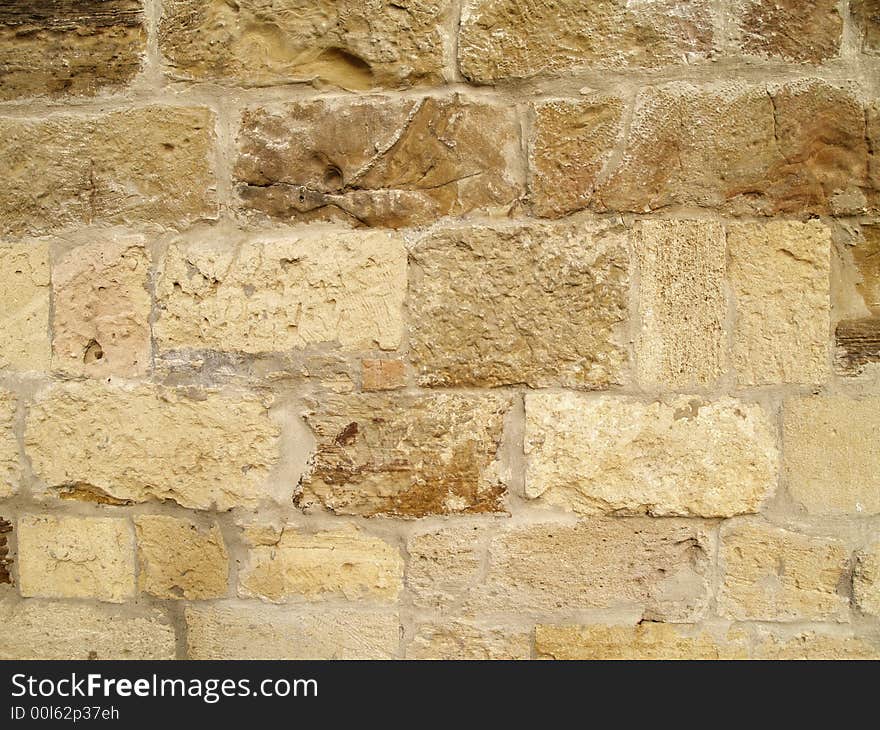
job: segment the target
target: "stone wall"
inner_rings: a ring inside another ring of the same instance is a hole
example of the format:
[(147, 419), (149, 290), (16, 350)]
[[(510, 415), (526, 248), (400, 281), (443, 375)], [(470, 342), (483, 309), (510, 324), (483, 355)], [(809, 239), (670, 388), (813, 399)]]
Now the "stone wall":
[(0, 612), (0, 658), (301, 658), (880, 657), (880, 4), (875, 0), (594, 0), (10, 0), (0, 8)]

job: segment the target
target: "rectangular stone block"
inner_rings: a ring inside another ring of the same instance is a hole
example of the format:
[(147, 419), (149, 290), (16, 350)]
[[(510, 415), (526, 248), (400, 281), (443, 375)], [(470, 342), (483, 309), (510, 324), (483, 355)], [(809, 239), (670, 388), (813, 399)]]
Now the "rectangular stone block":
[(648, 403), (622, 396), (588, 397), (566, 394), (526, 394), (525, 452), (527, 459), (525, 496), (583, 514), (615, 513), (715, 517), (757, 512), (777, 485), (778, 457), (774, 423), (761, 406), (727, 398), (707, 402), (686, 395)]
[(740, 385), (759, 385), (781, 383), (824, 383), (830, 375), (830, 264), (831, 231), (821, 222), (774, 221), (769, 223), (734, 223), (728, 227), (728, 250), (729, 272), (736, 311), (732, 347), (732, 360)]
[(446, 624), (434, 624), (419, 626), (406, 652), (406, 659), (471, 661), (490, 660), (522, 660), (529, 659), (531, 655), (531, 639), (529, 633), (520, 629), (504, 628), (486, 628), (460, 622), (453, 622)]
[(845, 320), (838, 323), (835, 329), (835, 341), (836, 345), (835, 360), (835, 369), (840, 374), (850, 376), (858, 376), (864, 373), (865, 367), (880, 362), (880, 316), (849, 320)]
[(346, 610), (320, 611), (292, 611), (290, 607), (271, 606), (249, 603), (235, 602), (206, 605), (202, 607), (190, 606), (186, 611), (188, 658), (197, 660), (268, 659), (392, 659), (396, 657), (399, 645), (398, 617), (393, 613)]
[(132, 530), (127, 520), (119, 518), (98, 518), (71, 516), (25, 515), (19, 519), (17, 534), (18, 538), (19, 586), (22, 596), (61, 598), (92, 598), (107, 602), (121, 603), (133, 597), (135, 579), (134, 546)]
[(831, 628), (816, 630), (772, 631), (765, 627), (758, 627), (752, 658), (766, 660), (877, 660), (880, 656), (880, 648), (875, 641), (858, 636), (848, 629), (840, 628)]
[(159, 28), (159, 46), (173, 77), (224, 82), (247, 86), (308, 82), (319, 88), (329, 85), (351, 90), (442, 83), (446, 47), (450, 45), (450, 2), (391, 2), (387, 0), (321, 0), (305, 3), (300, 0), (241, 0), (232, 4), (210, 0), (166, 0)]
[(411, 259), (416, 269), (411, 279), (409, 300), (410, 357), (422, 385), (494, 387), (500, 385), (558, 386), (595, 389), (623, 382), (627, 366), (626, 329), (629, 288), (629, 248), (625, 231), (604, 223), (573, 224), (530, 224), (510, 226), (473, 226), (441, 230), (427, 236), (412, 250)]
[(406, 292), (407, 255), (402, 237), (382, 231), (352, 232), (318, 230), (309, 232), (253, 234), (232, 230), (220, 235), (213, 229), (188, 235), (170, 245), (160, 269), (157, 290), (158, 317), (154, 328), (160, 350), (205, 349), (251, 353), (275, 352), (334, 344), (345, 350), (395, 349), (400, 345), (403, 327), (403, 302)]
[(240, 596), (253, 596), (273, 602), (284, 602), (291, 597), (312, 600), (339, 597), (355, 601), (395, 601), (401, 588), (403, 565), (398, 548), (383, 540), (361, 533), (355, 529), (329, 531), (307, 534), (288, 526), (275, 538), (258, 540), (249, 549), (247, 562), (240, 575)]
[(167, 599), (207, 599), (225, 597), (228, 591), (229, 562), (226, 546), (220, 529), (216, 522), (205, 528), (190, 520), (157, 515), (141, 515), (135, 518), (139, 564), (139, 589), (154, 596)]
[(141, 0), (78, 0), (74, 2), (58, 2), (54, 0), (6, 0), (0, 7), (0, 76), (3, 80), (0, 92), (2, 100), (44, 95), (57, 96), (72, 94), (90, 95), (100, 91), (116, 90), (131, 81), (141, 68), (146, 42)]
[(857, 552), (853, 572), (853, 590), (854, 602), (860, 612), (867, 615), (880, 617), (880, 539), (865, 548)]
[(871, 55), (880, 55), (880, 0), (851, 0), (850, 7), (858, 36), (861, 43), (861, 49), (863, 53)]
[(788, 531), (757, 521), (740, 521), (722, 526), (719, 560), (723, 576), (721, 590), (718, 600), (720, 615), (735, 620), (785, 621), (830, 621), (845, 622), (849, 620), (849, 600), (841, 589), (841, 582), (846, 576), (849, 554), (843, 543), (835, 539), (809, 536)]
[(325, 220), (343, 222), (351, 225), (396, 227), (426, 224), (446, 215), (458, 216), (473, 212), (507, 214), (522, 194), (524, 173), (520, 168), (520, 126), (514, 109), (456, 97), (411, 99), (380, 97), (295, 102), (271, 108), (249, 108), (243, 113), (238, 138), (239, 155), (233, 173), (243, 209), (302, 222)]
[(872, 397), (858, 400), (839, 396), (810, 396), (785, 400), (783, 407), (784, 471), (790, 496), (810, 513), (824, 515), (859, 514), (880, 514), (880, 448), (880, 398)]
[(6, 183), (0, 193), (0, 232), (43, 232), (95, 222), (129, 222), (176, 226), (217, 214), (213, 165), (214, 116), (207, 108), (148, 106), (96, 114), (59, 113), (40, 118), (0, 117), (0, 174)]
[(366, 359), (361, 362), (362, 367), (361, 374), (362, 389), (366, 391), (379, 391), (400, 389), (406, 386), (406, 367), (403, 361), (387, 359)]
[(13, 430), (15, 425), (17, 404), (16, 397), (7, 391), (0, 389), (0, 499), (12, 496), (18, 489), (21, 472), (18, 441)]
[(150, 319), (152, 304), (149, 288), (150, 264), (145, 247), (146, 237), (138, 234), (115, 232), (61, 253), (53, 265), (52, 280), (54, 302), (52, 368), (68, 374), (95, 377), (145, 375), (151, 366), (152, 350)]
[(145, 385), (106, 385), (74, 382), (52, 386), (41, 392), (29, 410), (24, 445), (36, 475), (49, 487), (69, 497), (116, 504), (169, 499), (189, 508), (227, 510), (237, 506), (254, 507), (263, 500), (278, 498), (266, 480), (278, 460), (279, 426), (270, 419), (266, 406), (258, 397), (197, 391), (188, 396), (182, 392)]
[(0, 634), (0, 660), (171, 660), (176, 658), (175, 631), (163, 613), (154, 609), (137, 610), (133, 608), (27, 599), (22, 601), (0, 600), (0, 621), (5, 628)]
[(434, 609), (442, 613), (458, 603), (479, 580), (487, 553), (487, 532), (482, 526), (457, 524), (427, 532), (414, 534), (408, 538), (406, 552), (409, 557), (406, 573), (406, 585), (413, 597), (415, 606)]
[(805, 63), (818, 64), (838, 56), (840, 47), (843, 23), (836, 0), (811, 0), (807, 3), (800, 0), (737, 0), (732, 5), (733, 24), (732, 33), (734, 41), (744, 54), (763, 58)]
[(48, 246), (43, 243), (35, 242), (0, 246), (0, 323), (0, 370), (23, 371), (44, 371), (49, 368), (49, 347), (50, 276)]
[(504, 416), (510, 406), (510, 398), (498, 395), (473, 396), (447, 393), (434, 395), (385, 395), (327, 396), (313, 406), (305, 418), (318, 439), (311, 472), (301, 480), (303, 487), (295, 502), (305, 509), (317, 504), (337, 514), (418, 517), (434, 514), (455, 514), (503, 511), (506, 488), (500, 474), (498, 458)]
[(565, 0), (555, 3), (536, 3), (519, 0), (469, 0), (463, 5), (458, 56), (462, 72), (471, 81), (486, 84), (505, 79), (518, 79), (547, 74), (566, 75), (577, 69), (645, 69), (696, 62), (711, 57), (715, 48), (711, 3), (704, 0), (682, 3), (669, 0), (647, 3), (633, 3), (622, 0), (597, 0), (587, 3), (576, 0)]
[(635, 249), (639, 269), (638, 294), (640, 325), (636, 342), (639, 379), (644, 386), (681, 388), (711, 386), (725, 373), (727, 344), (724, 328), (727, 306), (725, 290), (726, 242), (723, 226), (718, 222), (691, 220), (645, 220), (639, 225)]

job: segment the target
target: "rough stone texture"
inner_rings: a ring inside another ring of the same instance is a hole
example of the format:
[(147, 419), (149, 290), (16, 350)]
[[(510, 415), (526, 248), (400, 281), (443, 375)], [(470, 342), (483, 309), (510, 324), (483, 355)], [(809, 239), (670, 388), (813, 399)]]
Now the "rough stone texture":
[(74, 598), (89, 598), (118, 603), (126, 601), (133, 596), (135, 583), (134, 542), (131, 528), (127, 520), (120, 518), (98, 518), (71, 516), (25, 515), (20, 518), (17, 529), (20, 591), (23, 596)]
[(458, 622), (453, 622), (449, 624), (420, 626), (406, 652), (406, 659), (445, 660), (502, 660), (529, 659), (531, 654), (530, 637), (527, 632), (504, 628), (482, 628)]
[(746, 53), (762, 57), (798, 62), (819, 63), (836, 57), (839, 51), (843, 24), (838, 8), (838, 0), (738, 0), (734, 6), (735, 29), (734, 34), (739, 47)]
[(401, 360), (365, 359), (362, 363), (362, 388), (366, 391), (379, 391), (399, 389), (406, 385), (406, 366)]
[(778, 458), (774, 424), (761, 406), (728, 398), (707, 402), (686, 395), (648, 404), (619, 395), (589, 398), (568, 394), (527, 394), (526, 401), (525, 453), (527, 457), (526, 496), (584, 514), (613, 513), (718, 517), (757, 512), (776, 486)]
[(822, 383), (830, 376), (830, 230), (820, 222), (773, 221), (765, 224), (735, 223), (728, 227), (728, 251), (729, 271), (736, 314), (733, 337), (732, 358), (740, 385), (757, 385), (779, 383)]
[(270, 420), (263, 402), (253, 396), (199, 392), (192, 399), (181, 392), (148, 386), (100, 385), (93, 383), (71, 383), (53, 386), (39, 394), (27, 417), (25, 447), (36, 475), (48, 485), (72, 497), (111, 502), (143, 502), (151, 499), (172, 500), (188, 508), (225, 510), (237, 506), (253, 506), (274, 495), (265, 481), (278, 458), (279, 427)]
[(296, 502), (306, 508), (319, 504), (337, 514), (419, 517), (431, 514), (453, 514), (502, 511), (505, 490), (496, 459), (501, 437), (503, 416), (510, 406), (510, 398), (498, 395), (470, 396), (450, 393), (434, 395), (364, 395), (323, 398), (305, 417), (318, 439), (311, 473), (303, 481), (303, 489)]
[(301, 81), (332, 85), (352, 90), (442, 82), (445, 48), (450, 2), (425, 0), (354, 0), (306, 2), (302, 0), (243, 0), (232, 4), (216, 0), (167, 0), (159, 29), (159, 43), (171, 72), (176, 76), (254, 86)]
[(10, 584), (14, 583), (11, 571), (11, 567), (14, 561), (10, 556), (10, 552), (9, 535), (13, 532), (13, 527), (10, 521), (0, 517), (0, 584)]
[(721, 615), (736, 620), (786, 621), (805, 620), (849, 621), (849, 601), (840, 586), (846, 574), (849, 555), (843, 543), (835, 539), (809, 536), (787, 531), (756, 521), (742, 521), (722, 526), (719, 560), (723, 575), (721, 590), (718, 600)]
[(0, 8), (0, 100), (43, 95), (93, 94), (100, 90), (113, 90), (128, 83), (139, 72), (146, 42), (141, 3), (137, 0), (79, 0), (75, 2), (51, 0), (6, 0)]
[(880, 514), (880, 450), (876, 447), (880, 439), (880, 398), (875, 397), (858, 400), (833, 395), (787, 399), (783, 406), (784, 471), (790, 496), (812, 514)]
[(642, 212), (678, 205), (712, 208), (737, 215), (858, 213), (863, 210), (877, 210), (880, 203), (880, 172), (872, 156), (880, 136), (880, 122), (866, 131), (865, 108), (849, 90), (808, 79), (777, 86), (746, 85), (737, 83), (698, 87), (682, 81), (647, 90), (637, 96), (635, 112), (623, 159), (591, 198), (596, 209)]
[(8, 497), (17, 492), (21, 471), (19, 460), (19, 446), (13, 430), (15, 422), (17, 402), (15, 396), (0, 388), (0, 499)]
[(135, 518), (139, 564), (139, 590), (160, 598), (173, 599), (185, 598), (190, 600), (218, 598), (227, 595), (229, 565), (226, 546), (218, 525), (214, 523), (208, 528), (203, 529), (190, 520), (157, 515), (142, 515)]
[(248, 561), (240, 577), (240, 594), (276, 602), (284, 602), (287, 598), (322, 599), (341, 596), (349, 600), (375, 600), (392, 601), (397, 598), (402, 583), (403, 565), (398, 549), (385, 541), (353, 530), (340, 530), (306, 534), (288, 527), (275, 539), (265, 541), (250, 548)]
[(175, 631), (159, 610), (132, 611), (128, 609), (80, 603), (63, 603), (38, 600), (11, 601), (0, 601), (0, 621), (5, 628), (0, 634), (0, 660), (134, 660), (170, 660), (176, 657)]
[(99, 235), (98, 240), (69, 250), (54, 263), (52, 275), (54, 306), (52, 368), (68, 374), (96, 377), (144, 375), (151, 365), (151, 297), (148, 289), (150, 266), (144, 246), (145, 237), (137, 234), (118, 234), (109, 239)]
[(636, 342), (639, 382), (648, 387), (666, 386), (677, 388), (713, 385), (726, 370), (726, 340), (724, 328), (727, 306), (725, 290), (726, 242), (723, 227), (718, 222), (690, 220), (657, 220), (641, 222), (635, 247), (639, 270), (639, 308), (640, 326)]
[(877, 660), (880, 656), (880, 647), (864, 639), (842, 632), (798, 631), (794, 635), (782, 637), (767, 633), (766, 629), (758, 629), (758, 644), (754, 649), (752, 657), (756, 659), (779, 660), (825, 660), (848, 659), (868, 659)]
[(880, 541), (876, 541), (871, 545), (857, 553), (853, 573), (853, 592), (855, 604), (862, 613), (874, 616), (880, 616)]
[(529, 195), (534, 213), (539, 216), (558, 217), (587, 207), (594, 192), (600, 174), (610, 157), (621, 131), (625, 106), (620, 97), (596, 94), (580, 100), (552, 100), (534, 105), (533, 135), (529, 149), (529, 166), (530, 172)]
[(35, 242), (26, 244), (0, 245), (0, 331), (0, 370), (29, 371), (43, 371), (48, 369), (50, 348), (49, 336), (50, 280), (48, 248), (45, 244)]
[(65, 226), (101, 221), (134, 222), (179, 225), (216, 214), (211, 156), (214, 120), (207, 108), (139, 107), (96, 115), (54, 114), (41, 118), (0, 117), (0, 173), (5, 183), (0, 196), (0, 231), (17, 233), (25, 231), (45, 232)]
[(873, 315), (880, 317), (880, 224), (866, 225), (861, 227), (863, 239), (855, 246), (851, 250), (858, 277), (856, 288), (863, 300), (865, 305)]
[(396, 657), (399, 642), (398, 617), (393, 613), (344, 610), (297, 612), (288, 607), (261, 606), (250, 603), (220, 604), (202, 607), (189, 607), (186, 611), (188, 654), (191, 659), (390, 659)]
[(597, 0), (587, 3), (577, 0), (550, 2), (546, 0), (467, 0), (463, 6), (459, 50), (459, 62), (464, 75), (475, 82), (484, 83), (507, 79), (526, 78), (541, 74), (561, 74), (583, 67), (604, 69), (649, 68), (686, 63), (706, 59), (714, 49), (710, 2), (695, 0), (685, 3), (664, 0), (648, 3), (631, 3), (624, 0)]
[(677, 660), (746, 659), (750, 655), (746, 633), (740, 629), (705, 628), (698, 626), (680, 626), (648, 622), (633, 626), (623, 625), (537, 625), (535, 633), (536, 651), (539, 657), (563, 660)]
[(160, 349), (192, 348), (253, 353), (282, 351), (335, 342), (345, 350), (398, 348), (403, 328), (402, 310), (406, 287), (406, 252), (401, 238), (391, 233), (321, 231), (260, 236), (222, 230), (195, 234), (171, 245), (165, 257), (157, 288), (158, 319), (154, 328)]
[(540, 523), (507, 530), (489, 539), (486, 567), (481, 567), (480, 530), (445, 531), (431, 539), (423, 536), (407, 545), (411, 561), (406, 579), (418, 604), (437, 606), (461, 604), (466, 612), (493, 613), (515, 611), (518, 615), (561, 611), (565, 613), (592, 608), (613, 608), (640, 611), (647, 620), (687, 621), (699, 616), (706, 608), (708, 584), (707, 569), (713, 546), (708, 531), (698, 522), (677, 520), (629, 519), (588, 519), (575, 526)]
[(862, 51), (867, 54), (880, 55), (880, 0), (851, 0), (850, 7), (858, 28), (862, 43)]
[(456, 97), (412, 99), (382, 97), (296, 102), (274, 108), (251, 108), (244, 111), (238, 141), (240, 154), (233, 172), (243, 207), (279, 218), (301, 221), (329, 220), (358, 225), (406, 226), (427, 223), (441, 216), (466, 214), (474, 211), (506, 213), (522, 193), (522, 174), (516, 161), (520, 145), (520, 127), (514, 109)]
[(864, 366), (874, 363), (880, 362), (880, 317), (869, 317), (852, 320), (845, 320), (838, 323), (835, 329), (836, 352), (835, 359), (835, 364), (837, 372), (844, 375), (860, 375), (864, 370)]
[(602, 223), (556, 225), (529, 224), (513, 227), (477, 226), (442, 230), (425, 238), (411, 253), (418, 270), (413, 276), (409, 294), (410, 356), (422, 385), (445, 386), (471, 385), (481, 387), (523, 383), (535, 387), (554, 385), (583, 388), (605, 387), (622, 381), (627, 362), (624, 326), (627, 316), (629, 253), (625, 231)]

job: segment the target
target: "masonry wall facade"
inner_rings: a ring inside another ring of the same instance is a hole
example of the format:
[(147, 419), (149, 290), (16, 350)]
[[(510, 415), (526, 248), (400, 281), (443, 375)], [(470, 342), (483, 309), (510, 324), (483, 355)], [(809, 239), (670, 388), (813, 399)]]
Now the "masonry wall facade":
[(0, 602), (2, 658), (878, 658), (880, 642), (880, 4), (874, 0), (708, 0), (647, 2), (543, 0), (148, 0), (12, 1), (0, 8)]

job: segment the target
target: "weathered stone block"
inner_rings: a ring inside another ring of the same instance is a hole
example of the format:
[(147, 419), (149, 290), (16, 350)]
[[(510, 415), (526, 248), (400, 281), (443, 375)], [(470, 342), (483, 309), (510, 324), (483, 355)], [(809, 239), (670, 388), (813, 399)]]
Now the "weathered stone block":
[(427, 237), (412, 251), (412, 260), (418, 268), (410, 287), (410, 356), (424, 386), (492, 386), (523, 383), (535, 387), (551, 385), (585, 388), (603, 387), (622, 382), (627, 364), (625, 323), (627, 319), (629, 254), (626, 232), (607, 224), (527, 224), (514, 227), (478, 226), (442, 230)]
[(862, 613), (874, 616), (880, 616), (880, 540), (857, 552), (853, 573), (853, 592), (855, 604)]
[(529, 633), (521, 630), (506, 628), (484, 628), (460, 622), (451, 622), (447, 624), (431, 624), (418, 627), (415, 635), (406, 652), (407, 659), (445, 660), (504, 660), (529, 659), (531, 654), (531, 642)]
[(682, 396), (659, 402), (643, 403), (631, 398), (614, 396), (594, 398), (567, 394), (527, 394), (526, 402), (525, 452), (527, 456), (526, 495), (583, 514), (617, 513), (719, 517), (758, 512), (763, 501), (773, 492), (777, 481), (778, 461), (774, 425), (761, 406), (727, 398), (709, 402)]
[(16, 398), (10, 393), (0, 388), (0, 499), (8, 497), (17, 492), (21, 473), (18, 442), (13, 429), (15, 424), (17, 403)]
[(0, 370), (6, 369), (16, 371), (45, 371), (49, 365), (49, 350), (50, 273), (47, 244), (36, 243), (5, 245), (0, 246), (0, 310), (3, 325), (0, 329)]
[(880, 55), (880, 0), (852, 0), (850, 7), (860, 37), (862, 52), (871, 55)]
[(839, 51), (843, 25), (837, 0), (813, 0), (806, 2), (799, 0), (739, 0), (733, 5), (734, 37), (739, 47), (747, 54), (767, 58), (817, 64), (836, 57)]
[(301, 221), (330, 220), (356, 225), (397, 227), (429, 223), (439, 217), (473, 212), (508, 213), (523, 191), (523, 172), (519, 168), (520, 132), (515, 110), (453, 96), (449, 98), (393, 99), (385, 97), (297, 102), (274, 108), (251, 108), (244, 111), (238, 141), (240, 154), (234, 170), (236, 187), (246, 210), (263, 212), (273, 217)]
[(375, 359), (364, 359), (362, 363), (362, 389), (366, 391), (379, 391), (400, 389), (406, 385), (406, 367), (403, 361), (397, 360)]

